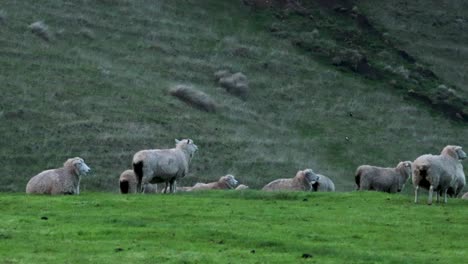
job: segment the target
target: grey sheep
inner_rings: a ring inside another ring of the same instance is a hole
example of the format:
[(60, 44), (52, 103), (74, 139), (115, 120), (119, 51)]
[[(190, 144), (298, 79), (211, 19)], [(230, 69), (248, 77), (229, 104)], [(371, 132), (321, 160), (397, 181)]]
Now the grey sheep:
[(249, 189), (249, 186), (242, 184), (238, 185), (235, 189), (236, 190), (244, 190)]
[(372, 190), (391, 193), (401, 192), (403, 190), (406, 183), (411, 176), (412, 170), (412, 161), (402, 161), (404, 162), (399, 162), (395, 168), (385, 168), (367, 165), (362, 165), (357, 168), (355, 175), (355, 181), (357, 186), (357, 190)]
[(26, 187), (26, 193), (31, 194), (79, 194), (80, 190), (79, 188), (81, 176), (87, 174), (91, 169), (85, 163), (83, 159), (79, 157), (75, 157), (67, 160), (61, 168), (52, 169), (41, 172), (30, 179)]
[(188, 191), (212, 190), (229, 189), (234, 189), (238, 183), (238, 182), (233, 175), (229, 174), (224, 176), (220, 177), (218, 181), (209, 183), (197, 183), (192, 187), (187, 190)]
[(284, 178), (275, 180), (269, 183), (262, 188), (262, 190), (267, 191), (314, 191), (314, 184), (316, 190), (316, 184), (319, 180), (319, 176), (310, 169), (304, 169), (306, 170), (301, 170), (297, 172), (295, 177), (291, 178)]
[(169, 186), (169, 193), (173, 193), (176, 191), (175, 184), (176, 180), (185, 176), (188, 172), (190, 163), (194, 155), (198, 148), (191, 139), (184, 139), (180, 141), (176, 139), (176, 147), (171, 149), (159, 149), (141, 150), (134, 154), (133, 161), (133, 169), (137, 178), (137, 192), (143, 192), (142, 184), (152, 183), (150, 184), (165, 183), (164, 193), (166, 193)]
[(467, 156), (460, 146), (448, 145), (442, 151), (440, 155), (436, 155), (426, 154), (419, 157), (413, 162), (413, 175), (412, 179), (415, 190), (415, 203), (418, 203), (418, 191), (420, 187), (422, 187), (429, 190), (428, 200), (428, 204), (432, 204), (432, 200), (433, 192), (435, 191), (437, 195), (437, 203), (441, 195), (444, 195), (444, 202), (447, 203), (447, 195), (449, 190), (455, 197), (459, 195), (465, 184), (465, 177), (461, 163), (461, 160), (465, 159)]
[(468, 192), (466, 192), (462, 197), (462, 199), (467, 200), (468, 200)]
[(335, 186), (332, 180), (329, 178), (323, 175), (319, 174), (317, 174), (318, 178), (318, 182), (317, 180), (313, 185), (312, 183), (313, 189), (313, 191), (322, 192), (334, 192), (335, 190)]

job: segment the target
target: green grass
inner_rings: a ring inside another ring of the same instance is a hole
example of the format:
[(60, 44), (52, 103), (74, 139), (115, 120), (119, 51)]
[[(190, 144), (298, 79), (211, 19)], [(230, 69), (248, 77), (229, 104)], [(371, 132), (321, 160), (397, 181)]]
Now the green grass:
[[(258, 189), (273, 179), (294, 176), (297, 170), (310, 168), (333, 179), (339, 192), (353, 190), (355, 169), (361, 164), (393, 167), (401, 160), (413, 160), (421, 154), (439, 152), (447, 144), (467, 145), (466, 136), (468, 129), (465, 123), (454, 121), (429, 105), (410, 97), (405, 89), (395, 89), (387, 80), (394, 75), (385, 76), (384, 80), (371, 80), (334, 66), (296, 47), (289, 38), (280, 38), (268, 31), (271, 25), (280, 23), (293, 33), (312, 30), (311, 25), (318, 28), (322, 43), (344, 44), (332, 38), (348, 21), (341, 16), (314, 8), (314, 19), (292, 15), (283, 20), (275, 16), (276, 11), (255, 12), (238, 1), (109, 1), (3, 1), (1, 8), (3, 21), (0, 25), (0, 81), (2, 95), (0, 99), (0, 154), (0, 191), (23, 192), (29, 178), (45, 169), (59, 167), (69, 157), (82, 156), (95, 172), (81, 181), (81, 190), (85, 193), (91, 191), (118, 192), (117, 179), (121, 172), (130, 168), (132, 155), (140, 149), (173, 147), (174, 138), (192, 138), (200, 149), (193, 161), (189, 175), (181, 181), (181, 185), (212, 181), (228, 173), (233, 174), (243, 183)], [(207, 113), (192, 108), (168, 94), (168, 89), (175, 84), (189, 84), (210, 95), (220, 106), (216, 113)], [(244, 72), (250, 80), (250, 92), (245, 102), (230, 95), (213, 81), (213, 72), (225, 68)], [(52, 33), (53, 41), (46, 42), (29, 32), (27, 25), (43, 19)], [(372, 52), (382, 48), (380, 43), (371, 38), (363, 40), (362, 45), (369, 45)], [(388, 57), (391, 62), (398, 61), (392, 52)]]
[[(0, 263), (113, 263), (120, 262), (143, 263), (429, 263), (463, 263), (467, 256), (465, 245), (466, 201), (450, 199), (448, 204), (428, 206), (423, 203), (413, 205), (411, 196), (386, 194), (370, 192), (330, 193), (266, 193), (257, 191), (223, 192), (218, 191), (189, 194), (165, 195), (138, 195), (128, 196), (99, 193), (85, 193), (79, 196), (31, 196), (20, 194), (1, 194), (2, 213), (0, 217)], [(313, 258), (303, 259), (302, 254), (311, 254)]]

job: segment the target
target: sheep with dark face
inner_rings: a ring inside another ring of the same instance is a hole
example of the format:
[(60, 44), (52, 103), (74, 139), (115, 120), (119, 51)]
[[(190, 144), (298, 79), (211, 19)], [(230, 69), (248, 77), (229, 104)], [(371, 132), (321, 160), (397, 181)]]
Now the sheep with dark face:
[[(316, 191), (317, 185), (318, 180), (319, 182), (319, 176), (310, 169), (306, 169), (301, 171), (301, 170), (297, 172), (295, 177), (291, 178), (283, 178), (275, 180), (269, 183), (262, 188), (262, 190), (267, 191)], [(315, 189), (314, 187), (315, 184)]]
[(432, 204), (432, 200), (433, 192), (436, 191), (438, 203), (440, 196), (444, 195), (444, 202), (447, 203), (447, 195), (449, 192), (455, 196), (458, 196), (462, 190), (465, 184), (465, 177), (461, 161), (465, 159), (467, 156), (460, 146), (448, 145), (442, 151), (440, 155), (436, 155), (426, 154), (419, 157), (413, 162), (413, 174), (412, 179), (415, 190), (415, 203), (418, 203), (418, 191), (420, 187), (422, 187), (429, 190), (428, 200), (428, 204)]
[(406, 183), (411, 176), (412, 170), (412, 161), (404, 161), (399, 163), (395, 168), (385, 168), (367, 165), (362, 165), (357, 168), (355, 175), (355, 181), (357, 186), (357, 190), (372, 190), (391, 193), (401, 192), (403, 189)]
[(31, 194), (79, 194), (80, 192), (79, 186), (82, 175), (86, 175), (91, 170), (85, 163), (83, 159), (79, 157), (75, 157), (67, 160), (61, 168), (47, 170), (40, 173), (30, 179), (26, 187), (26, 193)]
[(324, 175), (318, 174), (317, 173), (318, 179), (319, 180), (312, 184), (313, 191), (320, 192), (334, 192), (335, 190), (335, 186), (332, 180)]
[(171, 149), (158, 149), (142, 150), (136, 153), (133, 158), (133, 169), (137, 178), (137, 191), (142, 192), (143, 190), (142, 185), (148, 183), (154, 184), (161, 183), (165, 183), (164, 193), (166, 193), (169, 186), (169, 193), (174, 193), (176, 189), (175, 184), (176, 180), (185, 176), (188, 172), (190, 163), (194, 155), (198, 148), (191, 139), (184, 139), (180, 141), (176, 139), (176, 147)]
[[(120, 175), (119, 180), (120, 193), (125, 194), (133, 193), (137, 193), (137, 178), (133, 170), (126, 170)], [(157, 185), (155, 184), (145, 183), (147, 184), (143, 184), (143, 193), (157, 193)]]

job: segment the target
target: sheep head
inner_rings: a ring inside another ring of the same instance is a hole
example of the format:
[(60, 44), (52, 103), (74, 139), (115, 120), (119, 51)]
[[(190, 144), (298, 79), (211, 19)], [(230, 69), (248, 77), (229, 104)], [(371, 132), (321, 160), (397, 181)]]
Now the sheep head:
[(181, 140), (175, 139), (176, 147), (177, 148), (181, 149), (189, 155), (190, 161), (192, 158), (196, 151), (198, 151), (198, 146), (194, 144), (193, 140), (189, 139), (183, 139)]
[(316, 174), (314, 173), (312, 169), (306, 169), (300, 173), (304, 173), (304, 177), (310, 186), (310, 190), (313, 191), (317, 191), (317, 189), (319, 185), (319, 181), (320, 177)]
[(467, 154), (462, 150), (462, 147), (453, 145), (448, 145), (442, 150), (441, 154), (443, 155), (447, 155), (455, 159), (459, 160), (463, 160), (467, 158)]
[(64, 167), (66, 167), (70, 166), (74, 170), (75, 174), (79, 176), (81, 175), (85, 175), (92, 170), (91, 169), (91, 168), (87, 166), (83, 159), (79, 157), (75, 157), (75, 158), (68, 159), (64, 164)]
[(225, 176), (223, 176), (220, 178), (220, 182), (224, 182), (230, 189), (234, 189), (238, 182), (233, 175), (229, 174)]
[(397, 170), (400, 172), (401, 178), (399, 178), (397, 192), (401, 192), (403, 189), (408, 179), (412, 178), (412, 170), (413, 172), (412, 166), (412, 162), (410, 161), (401, 161), (397, 166)]

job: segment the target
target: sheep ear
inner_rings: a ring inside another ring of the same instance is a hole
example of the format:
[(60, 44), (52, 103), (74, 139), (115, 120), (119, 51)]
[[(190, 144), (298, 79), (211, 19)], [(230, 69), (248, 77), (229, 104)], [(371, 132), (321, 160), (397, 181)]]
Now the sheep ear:
[(178, 144), (180, 141), (181, 140), (175, 139), (175, 143)]

